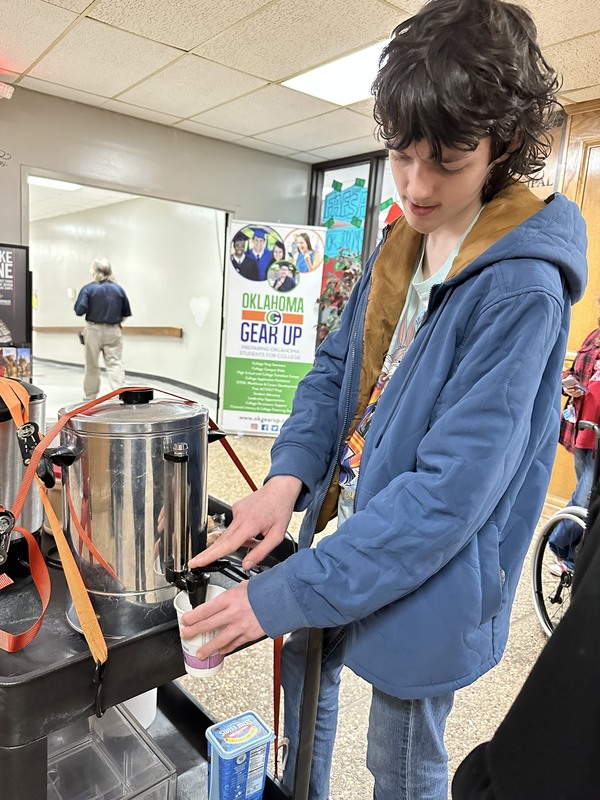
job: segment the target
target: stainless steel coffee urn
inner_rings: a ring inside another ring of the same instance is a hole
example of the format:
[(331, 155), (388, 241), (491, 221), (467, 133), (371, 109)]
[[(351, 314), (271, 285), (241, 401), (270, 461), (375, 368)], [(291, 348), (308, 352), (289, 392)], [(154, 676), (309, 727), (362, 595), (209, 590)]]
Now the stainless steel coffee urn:
[[(199, 404), (175, 399), (154, 399), (152, 390), (129, 390), (120, 394), (119, 399), (104, 402), (86, 412), (73, 416), (61, 433), (61, 445), (74, 453), (75, 463), (63, 469), (63, 517), (65, 530), (105, 636), (109, 638), (121, 638), (176, 618), (172, 601), (178, 589), (166, 577), (165, 554), (176, 554), (182, 564), (206, 546), (208, 410)], [(74, 607), (70, 605), (66, 616), (74, 629), (81, 629)], [(189, 542), (189, 553), (181, 552), (181, 541)]]
[[(18, 432), (7, 405), (0, 398), (0, 504), (10, 510), (26, 470), (26, 466), (19, 442)], [(43, 519), (43, 509), (38, 490), (34, 485), (28, 495), (17, 524), (35, 534), (41, 530)], [(16, 381), (29, 393), (29, 418), (38, 428), (42, 436), (44, 432), (46, 395), (40, 388), (24, 381)], [(26, 556), (25, 540), (16, 530), (4, 537), (0, 530), (0, 565), (4, 564), (10, 555), (14, 558)]]

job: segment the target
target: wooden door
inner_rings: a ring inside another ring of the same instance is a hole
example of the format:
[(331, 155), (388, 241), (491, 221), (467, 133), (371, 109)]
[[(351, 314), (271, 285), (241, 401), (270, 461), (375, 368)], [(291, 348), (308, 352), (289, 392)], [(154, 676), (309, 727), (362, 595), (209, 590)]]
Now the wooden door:
[[(567, 106), (568, 120), (559, 166), (559, 183), (560, 189), (568, 198), (577, 202), (586, 221), (588, 238), (588, 286), (584, 297), (573, 309), (566, 363), (570, 364), (578, 348), (588, 333), (598, 325), (598, 308), (596, 300), (600, 289), (600, 101), (596, 100)], [(559, 445), (547, 499), (549, 510), (564, 505), (574, 489), (575, 481), (572, 456)]]

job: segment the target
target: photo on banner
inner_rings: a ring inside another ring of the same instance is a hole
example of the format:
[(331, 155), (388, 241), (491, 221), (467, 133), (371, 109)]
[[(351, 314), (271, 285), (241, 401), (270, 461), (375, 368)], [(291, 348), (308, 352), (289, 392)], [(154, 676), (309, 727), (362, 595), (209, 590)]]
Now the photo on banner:
[(318, 299), (320, 295), (326, 231), (323, 227), (241, 221), (232, 221), (226, 271), (225, 357), (221, 392), (223, 399), (220, 423), (226, 431), (276, 436), (290, 412), (297, 385), (313, 365), (318, 317)]

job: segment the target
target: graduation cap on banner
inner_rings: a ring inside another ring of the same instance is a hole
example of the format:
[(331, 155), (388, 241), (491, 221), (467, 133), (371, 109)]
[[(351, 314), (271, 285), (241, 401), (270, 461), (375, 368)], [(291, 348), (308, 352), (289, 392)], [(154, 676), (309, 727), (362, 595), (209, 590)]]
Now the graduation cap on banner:
[(250, 238), (244, 233), (240, 229), (234, 236), (232, 241), (235, 242), (247, 242)]
[(258, 227), (252, 229), (254, 237), (259, 238), (266, 239), (267, 235), (266, 231), (262, 228)]

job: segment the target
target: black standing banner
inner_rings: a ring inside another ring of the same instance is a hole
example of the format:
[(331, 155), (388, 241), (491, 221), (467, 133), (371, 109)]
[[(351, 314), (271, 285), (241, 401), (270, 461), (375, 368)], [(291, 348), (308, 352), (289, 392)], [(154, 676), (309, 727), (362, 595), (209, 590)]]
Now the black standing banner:
[(31, 275), (28, 260), (29, 250), (27, 246), (4, 244), (0, 244), (0, 376), (31, 378), (32, 299)]

